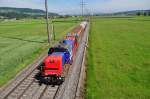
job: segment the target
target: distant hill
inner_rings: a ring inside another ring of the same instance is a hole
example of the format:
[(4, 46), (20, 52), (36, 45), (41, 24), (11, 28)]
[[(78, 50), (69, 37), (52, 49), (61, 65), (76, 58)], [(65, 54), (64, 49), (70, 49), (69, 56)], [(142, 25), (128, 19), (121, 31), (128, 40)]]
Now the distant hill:
[[(34, 17), (44, 17), (45, 15), (45, 11), (38, 9), (23, 8), (19, 8), (7, 7), (0, 7), (0, 15), (1, 17), (14, 18), (19, 18)], [(55, 13), (49, 13), (49, 16), (59, 16), (59, 14)]]

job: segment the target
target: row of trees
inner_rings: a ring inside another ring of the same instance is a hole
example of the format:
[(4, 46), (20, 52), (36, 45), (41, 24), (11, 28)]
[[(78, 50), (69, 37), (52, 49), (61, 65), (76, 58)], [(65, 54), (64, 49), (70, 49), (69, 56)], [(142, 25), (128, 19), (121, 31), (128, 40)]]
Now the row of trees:
[(143, 12), (137, 12), (136, 15), (139, 16), (143, 15), (144, 16), (150, 16), (150, 12), (146, 12), (142, 13)]

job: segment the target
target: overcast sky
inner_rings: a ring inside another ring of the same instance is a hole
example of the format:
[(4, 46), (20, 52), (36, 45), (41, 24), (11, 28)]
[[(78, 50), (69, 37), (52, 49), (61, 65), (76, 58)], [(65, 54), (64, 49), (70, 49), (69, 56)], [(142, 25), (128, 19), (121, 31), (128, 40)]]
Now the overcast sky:
[[(150, 9), (150, 0), (84, 0), (86, 4), (85, 8), (86, 8), (85, 10), (89, 12), (109, 13), (114, 12), (124, 11), (135, 10)], [(49, 12), (55, 12), (61, 14), (79, 14), (81, 13), (81, 9), (80, 4), (81, 0), (48, 0), (49, 6)], [(44, 0), (0, 0), (0, 7), (13, 7), (26, 8), (43, 9), (44, 9)]]

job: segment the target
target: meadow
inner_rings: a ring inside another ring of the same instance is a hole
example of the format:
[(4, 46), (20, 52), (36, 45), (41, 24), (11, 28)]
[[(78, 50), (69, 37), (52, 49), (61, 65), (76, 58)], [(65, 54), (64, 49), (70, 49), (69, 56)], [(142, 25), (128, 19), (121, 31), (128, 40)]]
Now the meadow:
[(89, 43), (87, 59), (88, 60), (87, 65), (87, 73), (86, 90), (85, 95), (86, 99), (150, 99), (150, 17), (137, 17), (119, 18), (111, 17), (113, 18), (107, 17), (95, 17), (91, 19), (91, 27), (89, 39)]
[[(10, 20), (0, 21), (0, 87), (7, 83), (10, 79), (14, 78), (15, 75), (29, 64), (32, 63), (33, 60), (37, 58), (37, 56), (41, 54), (43, 51), (48, 49), (46, 28), (45, 21), (46, 20), (40, 19), (36, 20), (32, 19), (27, 19), (23, 20)], [(54, 22), (56, 38), (56, 40), (55, 42), (59, 40), (72, 28), (77, 24), (77, 21), (75, 21), (68, 19), (64, 19), (67, 21), (65, 22), (59, 19), (55, 19)]]

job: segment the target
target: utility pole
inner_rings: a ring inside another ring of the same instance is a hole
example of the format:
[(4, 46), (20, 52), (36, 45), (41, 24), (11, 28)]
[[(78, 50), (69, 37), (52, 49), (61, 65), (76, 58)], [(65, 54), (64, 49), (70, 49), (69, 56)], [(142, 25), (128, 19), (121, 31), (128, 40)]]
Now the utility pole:
[(83, 7), (84, 9), (84, 4), (83, 0), (81, 2), (82, 14), (82, 18), (84, 14)]
[(85, 0), (81, 0), (81, 5), (80, 3), (82, 12), (82, 18), (84, 15), (84, 6), (86, 5), (84, 1)]
[(51, 35), (50, 37), (51, 32), (50, 34), (49, 22), (49, 18), (48, 9), (48, 5), (47, 0), (45, 0), (45, 4), (46, 14), (46, 20), (47, 28), (48, 40), (49, 45), (51, 41)]
[(54, 42), (56, 39), (55, 28), (53, 27), (55, 27), (53, 22), (52, 21), (52, 26), (53, 38)]

